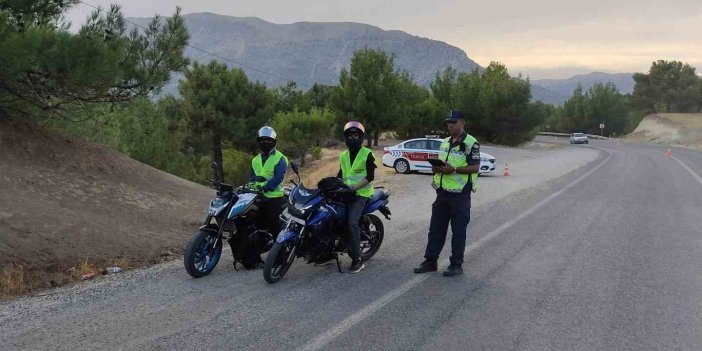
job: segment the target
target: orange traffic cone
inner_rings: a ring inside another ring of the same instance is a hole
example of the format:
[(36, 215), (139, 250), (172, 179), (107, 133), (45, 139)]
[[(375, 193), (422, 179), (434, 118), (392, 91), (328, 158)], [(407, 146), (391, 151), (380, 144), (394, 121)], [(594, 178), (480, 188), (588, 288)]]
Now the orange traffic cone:
[(672, 157), (672, 152), (670, 148), (668, 148), (667, 153), (666, 152), (667, 157)]
[(509, 167), (507, 163), (505, 163), (504, 171), (503, 176), (510, 176), (509, 169)]

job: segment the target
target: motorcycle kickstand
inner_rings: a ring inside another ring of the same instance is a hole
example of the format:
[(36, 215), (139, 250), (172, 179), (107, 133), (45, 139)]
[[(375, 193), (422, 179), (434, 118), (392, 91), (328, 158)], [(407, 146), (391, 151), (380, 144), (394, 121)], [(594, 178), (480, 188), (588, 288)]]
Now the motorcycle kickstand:
[(342, 269), (341, 268), (341, 264), (339, 259), (339, 255), (338, 254), (334, 254), (336, 255), (334, 256), (337, 264), (337, 266), (339, 273), (343, 273)]

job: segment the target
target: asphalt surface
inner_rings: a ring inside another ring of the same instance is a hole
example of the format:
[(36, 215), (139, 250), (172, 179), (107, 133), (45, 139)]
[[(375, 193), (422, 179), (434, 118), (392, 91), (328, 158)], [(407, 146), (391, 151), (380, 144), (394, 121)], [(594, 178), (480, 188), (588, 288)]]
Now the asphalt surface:
[[(590, 145), (564, 146), (565, 151), (583, 147), (599, 152), (591, 161), (567, 174), (473, 207), (464, 275), (445, 279), (439, 272), (416, 276), (412, 270), (422, 259), (429, 213), (432, 192), (421, 189), (396, 198), (395, 208), (409, 208), (408, 201), (417, 201), (418, 212), (404, 222), (386, 221), (387, 237), (379, 253), (360, 274), (338, 274), (335, 266), (313, 267), (299, 260), (281, 282), (270, 286), (263, 281), (261, 270), (236, 272), (231, 265), (228, 251), (212, 275), (193, 280), (175, 263), (127, 273), (2, 304), (0, 310), (0, 349), (242, 350), (411, 350), (702, 350), (702, 153), (677, 148), (669, 158), (664, 147), (592, 140)], [(493, 176), (484, 182), (483, 189), (519, 179)], [(441, 269), (445, 268), (448, 245), (444, 250)]]

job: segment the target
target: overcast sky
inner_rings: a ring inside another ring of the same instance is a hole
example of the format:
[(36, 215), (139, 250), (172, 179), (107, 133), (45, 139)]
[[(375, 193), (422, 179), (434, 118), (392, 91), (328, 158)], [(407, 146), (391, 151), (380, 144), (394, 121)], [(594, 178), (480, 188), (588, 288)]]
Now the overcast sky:
[[(415, 35), (443, 41), (462, 49), (474, 60), (484, 66), (493, 61), (499, 61), (507, 65), (512, 73), (522, 72), (534, 79), (547, 78), (565, 78), (577, 73), (587, 73), (595, 70), (609, 72), (646, 72), (653, 61), (658, 59), (681, 60), (697, 67), (698, 73), (702, 73), (702, 6), (699, 0), (592, 0), (575, 2), (566, 0), (497, 1), (359, 0), (338, 1), (333, 0), (116, 0), (85, 0), (90, 4), (107, 8), (112, 3), (120, 4), (125, 15), (131, 17), (146, 17), (154, 14), (169, 15), (180, 5), (184, 13), (207, 12), (235, 16), (254, 16), (278, 24), (306, 21), (325, 22), (355, 22), (371, 24), (387, 30), (396, 29)], [(82, 23), (93, 9), (80, 3), (66, 15), (75, 27)]]

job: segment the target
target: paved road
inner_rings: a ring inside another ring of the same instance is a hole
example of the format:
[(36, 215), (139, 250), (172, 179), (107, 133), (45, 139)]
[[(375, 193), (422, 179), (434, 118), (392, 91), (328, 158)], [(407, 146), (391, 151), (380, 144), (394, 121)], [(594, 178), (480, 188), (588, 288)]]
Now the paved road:
[[(428, 205), (424, 204), (410, 227), (390, 220), (387, 241), (368, 269), (357, 275), (335, 273), (335, 267), (294, 266), (281, 282), (271, 286), (262, 281), (261, 271), (234, 271), (224, 260), (211, 276), (192, 280), (175, 264), (168, 264), (0, 305), (0, 344), (2, 349), (145, 349), (319, 350), (324, 349), (372, 350), (702, 350), (702, 153), (675, 148), (671, 159), (661, 147), (593, 140), (590, 145), (564, 146), (564, 150), (588, 148), (600, 151), (592, 161), (574, 171), (474, 208), (464, 276), (450, 279), (437, 274), (414, 275), (410, 269), (420, 262), (426, 238), (421, 212), (428, 219)], [(484, 181), (484, 189), (517, 179), (493, 176)], [(430, 197), (430, 191), (418, 190), (410, 194), (414, 200)], [(409, 208), (406, 199), (395, 208)]]

